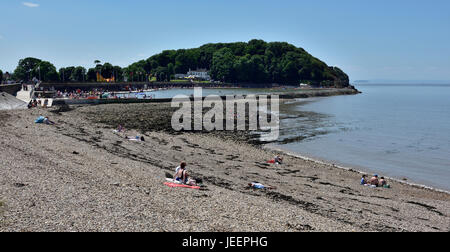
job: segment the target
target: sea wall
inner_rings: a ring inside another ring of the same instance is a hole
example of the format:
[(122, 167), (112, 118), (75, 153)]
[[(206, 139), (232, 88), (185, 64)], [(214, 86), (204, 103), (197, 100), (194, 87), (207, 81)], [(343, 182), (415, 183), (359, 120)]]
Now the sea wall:
[(101, 83), (97, 82), (91, 83), (42, 83), (41, 86), (45, 89), (49, 89), (54, 88), (57, 90), (64, 90), (71, 91), (79, 89), (81, 90), (88, 91), (94, 89), (102, 89), (112, 91), (118, 91), (123, 90), (127, 87), (130, 87), (140, 89), (154, 89), (171, 87), (174, 88), (185, 88), (202, 87), (209, 88), (232, 87), (238, 87), (242, 86), (238, 84), (226, 83), (209, 83), (191, 82), (188, 81), (184, 82), (133, 82), (111, 83)]
[[(127, 98), (122, 99), (56, 99), (53, 101), (53, 105), (89, 105), (112, 104), (120, 104), (143, 103), (162, 103), (171, 102), (173, 98), (163, 98), (147, 99)], [(298, 92), (275, 93), (275, 95), (278, 95), (280, 99), (293, 99), (297, 98), (320, 97), (340, 95), (352, 95), (360, 93), (358, 90), (349, 88), (344, 88), (342, 89), (312, 89), (297, 91)], [(223, 100), (226, 100), (226, 96), (219, 97)]]
[(17, 92), (21, 89), (21, 84), (4, 84), (0, 85), (0, 92), (4, 92), (10, 94), (14, 96), (16, 96)]

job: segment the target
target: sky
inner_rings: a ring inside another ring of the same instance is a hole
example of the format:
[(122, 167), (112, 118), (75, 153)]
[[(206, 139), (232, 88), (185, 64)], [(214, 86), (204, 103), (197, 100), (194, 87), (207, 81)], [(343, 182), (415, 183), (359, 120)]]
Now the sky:
[(450, 81), (450, 1), (446, 0), (291, 0), (268, 1), (264, 0), (169, 0), (162, 1), (138, 0), (0, 0), (0, 68), (3, 72), (14, 70), (19, 60), (26, 57), (36, 57), (53, 63), (57, 68), (78, 65), (88, 68), (94, 66), (94, 59), (125, 67), (132, 63), (168, 49), (195, 48), (207, 43), (247, 41), (257, 39), (287, 42), (302, 48), (331, 66), (337, 66), (346, 72), (352, 80), (369, 80)]

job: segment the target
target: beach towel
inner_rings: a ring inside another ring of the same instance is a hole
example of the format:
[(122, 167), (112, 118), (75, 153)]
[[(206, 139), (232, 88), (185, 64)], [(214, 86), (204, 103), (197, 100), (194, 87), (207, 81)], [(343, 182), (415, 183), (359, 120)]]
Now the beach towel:
[(198, 186), (192, 186), (178, 183), (168, 182), (163, 183), (168, 186), (173, 188), (178, 187), (185, 188), (196, 189), (200, 189), (200, 187)]
[(35, 123), (43, 123), (45, 118), (46, 117), (41, 116), (39, 117), (35, 120)]
[(275, 160), (271, 160), (267, 161), (268, 162), (266, 163), (275, 164)]

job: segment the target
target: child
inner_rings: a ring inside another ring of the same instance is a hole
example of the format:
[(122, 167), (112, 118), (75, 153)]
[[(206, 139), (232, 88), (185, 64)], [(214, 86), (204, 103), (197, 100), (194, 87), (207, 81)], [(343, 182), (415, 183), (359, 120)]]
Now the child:
[(366, 175), (362, 175), (361, 181), (360, 184), (362, 185), (366, 185), (367, 184)]

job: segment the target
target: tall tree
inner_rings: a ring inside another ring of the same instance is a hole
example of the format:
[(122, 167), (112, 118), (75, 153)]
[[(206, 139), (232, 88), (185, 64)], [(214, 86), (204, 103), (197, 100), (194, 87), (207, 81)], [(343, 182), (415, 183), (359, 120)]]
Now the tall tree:
[(212, 78), (223, 81), (228, 82), (232, 82), (236, 80), (234, 65), (235, 65), (235, 58), (230, 48), (222, 48), (213, 54), (212, 64), (210, 73), (211, 73)]
[(119, 66), (114, 66), (113, 69), (113, 71), (115, 79), (116, 82), (120, 82), (124, 80), (123, 71), (123, 69)]
[(35, 78), (39, 77), (36, 75), (34, 75), (34, 69), (42, 62), (41, 60), (36, 58), (28, 57), (29, 58), (21, 59), (19, 62), (13, 74), (15, 79), (18, 80), (22, 80), (27, 82), (32, 80), (34, 76)]
[(75, 69), (74, 65), (69, 67), (64, 68), (60, 68), (59, 72), (60, 80), (63, 82), (72, 82), (74, 81), (70, 78)]
[(112, 78), (113, 76), (113, 72), (114, 68), (112, 64), (108, 63), (104, 63), (101, 67), (101, 75), (105, 78)]
[(0, 71), (0, 83), (2, 83), (3, 79), (3, 73), (1, 69)]
[(96, 82), (97, 80), (97, 70), (94, 68), (89, 68), (87, 73), (86, 78), (87, 82)]
[(59, 75), (57, 71), (55, 66), (49, 62), (45, 61), (41, 61), (33, 70), (34, 75), (40, 77), (41, 82), (56, 82), (60, 80)]
[(70, 76), (70, 80), (73, 82), (84, 82), (86, 78), (86, 69), (83, 67), (79, 66), (75, 68), (74, 69)]

